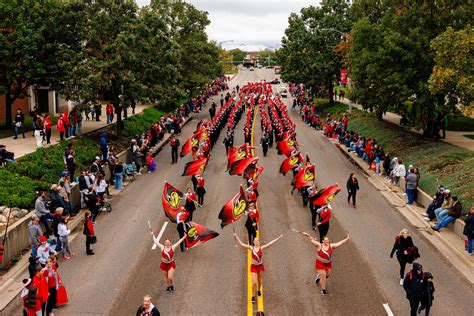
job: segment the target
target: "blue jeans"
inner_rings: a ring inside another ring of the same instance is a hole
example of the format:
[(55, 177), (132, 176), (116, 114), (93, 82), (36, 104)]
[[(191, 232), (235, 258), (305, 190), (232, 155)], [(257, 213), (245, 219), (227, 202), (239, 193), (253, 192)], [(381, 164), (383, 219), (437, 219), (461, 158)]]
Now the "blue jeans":
[(439, 208), (435, 210), (435, 215), (438, 222), (440, 222), (443, 217), (447, 216), (448, 212), (448, 210), (446, 209)]
[(25, 136), (25, 129), (23, 123), (22, 125), (18, 127), (18, 126), (15, 125), (15, 138), (17, 138), (20, 131), (21, 131), (21, 132), (24, 138)]
[(81, 133), (82, 121), (78, 121), (77, 124), (77, 135), (80, 135)]
[(117, 190), (121, 190), (122, 188), (122, 181), (123, 177), (122, 173), (115, 173), (115, 187)]
[(108, 124), (112, 123), (112, 115), (107, 115), (107, 119), (106, 123)]
[(49, 219), (53, 219), (53, 217), (51, 213), (46, 213), (48, 214), (42, 214), (39, 218), (40, 220), (43, 224), (45, 226), (46, 234), (51, 235), (53, 231), (51, 229), (48, 221)]
[(474, 239), (470, 238), (466, 239), (468, 240), (468, 244), (467, 242), (468, 248), (468, 253), (471, 254), (473, 253), (473, 241)]
[(408, 200), (408, 204), (413, 204), (414, 200), (415, 189), (407, 189), (406, 191)]
[(447, 215), (443, 217), (440, 222), (437, 223), (436, 227), (439, 229), (441, 229), (447, 226), (452, 222), (454, 222), (456, 218), (448, 215)]

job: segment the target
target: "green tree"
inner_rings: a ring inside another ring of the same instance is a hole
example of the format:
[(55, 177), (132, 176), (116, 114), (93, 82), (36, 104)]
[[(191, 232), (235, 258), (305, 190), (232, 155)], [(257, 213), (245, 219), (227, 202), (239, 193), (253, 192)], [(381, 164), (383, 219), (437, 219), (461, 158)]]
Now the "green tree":
[(312, 6), (302, 9), (300, 15), (292, 14), (289, 19), (289, 26), (285, 31), (285, 35), (282, 41), (282, 47), (277, 54), (282, 67), (282, 77), (285, 81), (302, 82), (308, 86), (314, 88), (321, 86), (325, 87), (326, 91), (328, 92), (330, 103), (334, 103), (333, 82), (338, 76), (341, 66), (341, 56), (335, 51), (335, 47), (350, 29), (351, 25), (348, 14), (349, 6), (349, 2), (345, 0), (322, 0), (320, 7), (316, 7)]
[(446, 95), (451, 106), (461, 103), (468, 106), (473, 101), (474, 91), (474, 36), (472, 27), (457, 31), (449, 26), (446, 31), (439, 35), (431, 41), (431, 47), (435, 53), (434, 61), (435, 65), (429, 80), (429, 89), (434, 94), (441, 94)]
[(5, 94), (6, 104), (5, 114), (7, 127), (12, 127), (12, 105), (15, 100), (28, 97), (27, 91), (29, 87), (36, 84), (51, 85), (61, 82), (68, 76), (64, 61), (73, 57), (79, 48), (78, 33), (74, 31), (76, 24), (74, 17), (75, 4), (63, 4), (56, 1), (40, 0), (10, 0), (0, 2), (0, 71), (1, 75), (0, 88), (0, 94)]
[(236, 48), (229, 51), (232, 56), (232, 60), (235, 65), (237, 63), (242, 64), (247, 54), (247, 53), (238, 48)]

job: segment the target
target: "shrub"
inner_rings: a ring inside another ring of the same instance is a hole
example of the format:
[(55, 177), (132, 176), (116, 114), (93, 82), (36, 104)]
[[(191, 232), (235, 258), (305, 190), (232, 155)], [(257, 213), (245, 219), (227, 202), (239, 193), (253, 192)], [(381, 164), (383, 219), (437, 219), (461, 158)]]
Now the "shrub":
[(2, 188), (0, 191), (0, 205), (4, 205), (11, 207), (29, 208), (33, 206), (33, 199), (36, 191), (49, 189), (50, 184), (45, 182), (36, 181), (29, 178), (17, 175), (9, 171), (4, 168), (0, 168), (0, 187)]

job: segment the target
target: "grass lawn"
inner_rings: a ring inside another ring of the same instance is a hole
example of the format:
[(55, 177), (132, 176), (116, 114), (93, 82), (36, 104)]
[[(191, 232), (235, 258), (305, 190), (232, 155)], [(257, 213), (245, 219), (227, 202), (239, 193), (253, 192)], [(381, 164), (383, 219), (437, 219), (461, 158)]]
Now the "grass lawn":
[[(472, 151), (439, 141), (433, 141), (425, 139), (420, 135), (405, 130), (395, 125), (382, 121), (377, 120), (373, 114), (360, 111), (354, 109), (349, 116), (349, 128), (360, 133), (365, 137), (375, 139), (391, 157), (395, 156), (401, 158), (406, 166), (411, 164), (419, 168), (421, 174), (420, 187), (426, 192), (430, 194), (434, 193), (438, 184), (442, 184), (461, 199), (466, 210), (473, 206), (474, 198), (474, 172), (474, 155)], [(338, 103), (331, 105), (320, 102), (318, 107), (321, 107), (325, 117), (326, 113), (330, 112), (332, 117), (339, 117), (348, 107), (344, 104)]]

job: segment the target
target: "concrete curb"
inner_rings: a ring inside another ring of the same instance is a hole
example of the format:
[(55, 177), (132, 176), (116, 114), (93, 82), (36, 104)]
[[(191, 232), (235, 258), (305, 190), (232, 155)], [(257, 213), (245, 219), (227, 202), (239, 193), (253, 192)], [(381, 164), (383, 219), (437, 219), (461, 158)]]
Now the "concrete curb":
[[(454, 247), (450, 241), (440, 233), (433, 231), (431, 234), (431, 226), (428, 222), (424, 221), (419, 212), (412, 206), (405, 203), (404, 199), (397, 194), (396, 190), (394, 190), (383, 181), (367, 171), (367, 165), (363, 164), (359, 159), (354, 159), (351, 154), (347, 152), (346, 148), (337, 142), (332, 140), (328, 140), (332, 143), (353, 163), (367, 175), (370, 183), (379, 189), (374, 182), (376, 182), (385, 189), (386, 192), (390, 192), (391, 198), (393, 198), (400, 202), (400, 206), (396, 207), (412, 224), (420, 229), (422, 227), (421, 233), (426, 236), (428, 234), (440, 241), (447, 248), (461, 261), (466, 265), (469, 273), (466, 273), (456, 265), (455, 266), (462, 274), (466, 276), (471, 283), (474, 283), (474, 275), (472, 275), (472, 271), (474, 271), (474, 262), (456, 247)], [(418, 223), (413, 222), (411, 218), (407, 216), (400, 210), (404, 208), (407, 209), (416, 219)], [(439, 248), (439, 247), (432, 238), (426, 238), (432, 243), (435, 248)], [(442, 252), (444, 256), (449, 259), (449, 255)], [(382, 194), (386, 199), (390, 201), (386, 195), (387, 194)], [(459, 243), (464, 240), (460, 237)], [(419, 223), (421, 223), (421, 227), (420, 227)]]
[[(29, 251), (24, 254), (19, 262), (15, 265), (0, 279), (3, 283), (0, 287), (0, 311), (3, 311), (15, 298), (20, 292), (23, 287), (21, 280), (21, 276), (27, 273), (29, 262)], [(71, 231), (74, 232), (80, 225), (83, 221), (85, 210), (81, 210), (68, 225)], [(154, 157), (161, 151), (164, 146), (168, 144), (172, 134), (167, 134), (160, 143), (152, 149)], [(183, 127), (189, 123), (194, 118), (194, 114), (191, 114), (185, 121), (182, 126)], [(70, 241), (71, 243), (80, 233), (71, 234)], [(118, 192), (112, 196), (115, 197), (123, 191), (123, 189), (120, 191), (115, 191)]]

